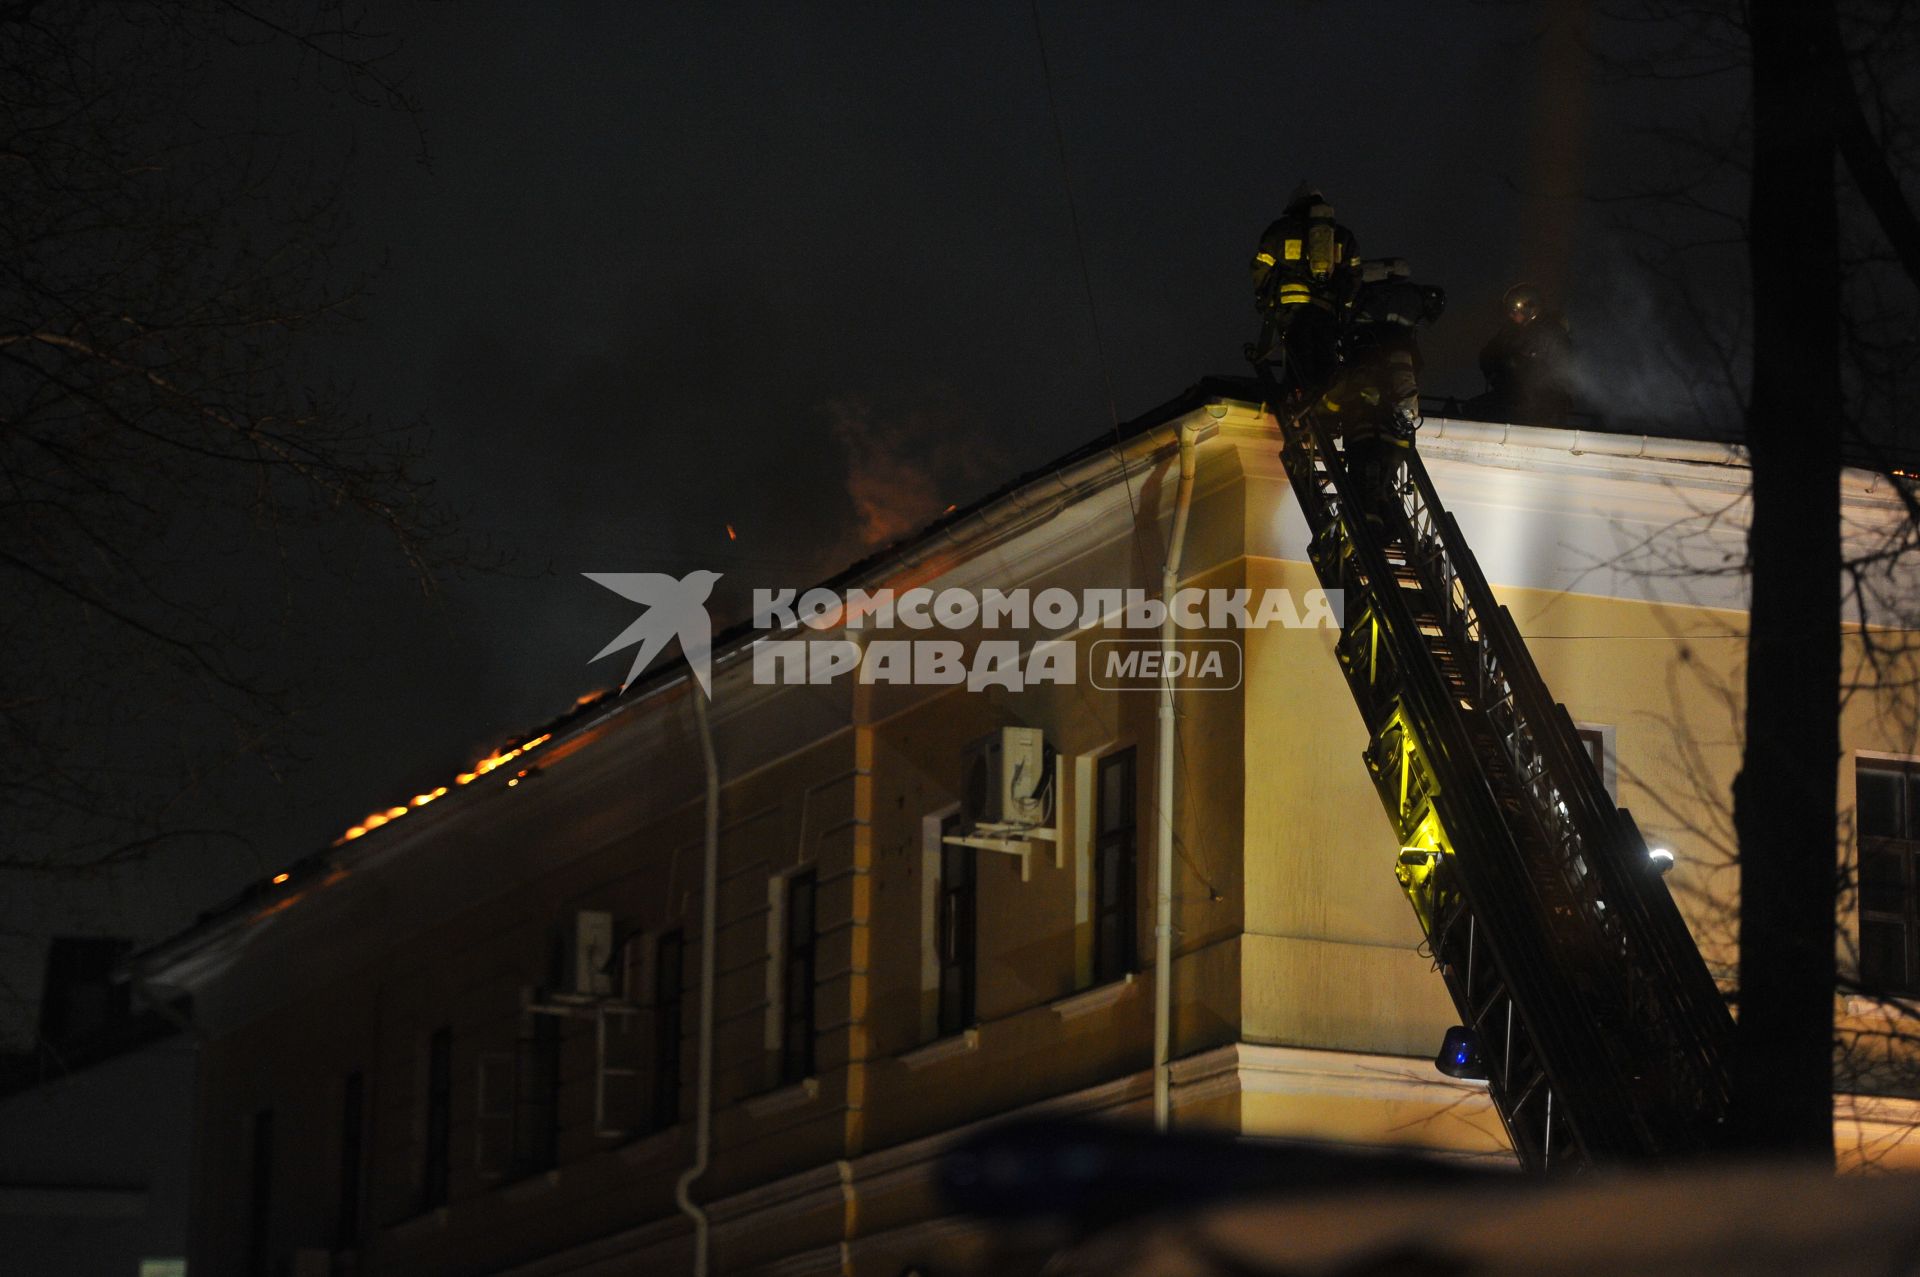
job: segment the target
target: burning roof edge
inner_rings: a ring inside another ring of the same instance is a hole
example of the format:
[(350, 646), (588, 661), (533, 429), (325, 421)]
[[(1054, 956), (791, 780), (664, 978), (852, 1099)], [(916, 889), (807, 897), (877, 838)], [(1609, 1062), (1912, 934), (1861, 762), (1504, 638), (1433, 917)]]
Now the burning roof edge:
[[(819, 582), (837, 594), (945, 544), (972, 539), (955, 533), (1003, 505), (1032, 508), (1019, 500), (1023, 493), (1108, 457), (1104, 478), (1117, 481), (1140, 444), (1161, 428), (1211, 404), (1235, 404), (1257, 409), (1263, 402), (1260, 383), (1250, 377), (1207, 376), (1173, 398), (1045, 464), (1024, 473)], [(220, 966), (221, 938), (237, 938), (250, 923), (267, 920), (311, 889), (328, 885), (345, 870), (371, 856), (399, 850), (393, 834), (342, 839), (306, 855), (199, 916), (193, 924), (129, 959), (126, 968), (140, 979), (165, 984), (192, 981)], [(1460, 417), (1458, 403), (1432, 399), (1431, 439), (1532, 447), (1600, 457), (1639, 458), (1743, 468), (1745, 450), (1731, 444), (1664, 435), (1473, 421)], [(492, 757), (509, 757), (631, 711), (686, 682), (687, 674), (677, 662), (668, 662), (628, 687), (583, 696), (568, 712), (506, 741)], [(759, 635), (749, 618), (714, 636), (714, 665), (746, 653)], [(1170, 430), (1147, 454), (1178, 446)], [(423, 830), (438, 822), (408, 822), (406, 830)]]

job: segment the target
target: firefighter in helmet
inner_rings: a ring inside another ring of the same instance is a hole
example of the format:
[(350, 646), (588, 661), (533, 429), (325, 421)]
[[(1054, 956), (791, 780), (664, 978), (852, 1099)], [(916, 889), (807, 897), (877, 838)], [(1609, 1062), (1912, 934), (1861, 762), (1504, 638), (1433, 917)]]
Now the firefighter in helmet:
[(1343, 370), (1321, 403), (1341, 433), (1347, 468), (1359, 486), (1362, 501), (1369, 503), (1384, 498), (1391, 486), (1399, 451), (1410, 448), (1420, 419), (1418, 326), (1435, 322), (1445, 310), (1445, 293), (1440, 287), (1414, 283), (1404, 258), (1363, 262), (1352, 309), (1342, 335)]
[(1251, 268), (1257, 309), (1263, 319), (1260, 340), (1248, 348), (1248, 357), (1257, 364), (1273, 361), (1284, 363), (1284, 386), (1303, 402), (1312, 402), (1328, 387), (1338, 367), (1340, 329), (1357, 287), (1357, 244), (1351, 231), (1334, 220), (1334, 211), (1319, 190), (1303, 183), (1294, 193), (1281, 216), (1265, 230)]
[(1497, 419), (1544, 425), (1563, 425), (1571, 405), (1571, 339), (1563, 317), (1546, 309), (1539, 290), (1525, 283), (1508, 289), (1502, 303), (1504, 322), (1480, 353), (1480, 365), (1487, 384), (1487, 392), (1473, 401), (1469, 406)]

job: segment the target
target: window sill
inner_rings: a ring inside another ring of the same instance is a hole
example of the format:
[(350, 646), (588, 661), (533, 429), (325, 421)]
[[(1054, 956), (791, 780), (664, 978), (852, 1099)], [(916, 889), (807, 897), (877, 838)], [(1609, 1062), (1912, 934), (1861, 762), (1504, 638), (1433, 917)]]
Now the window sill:
[(1845, 1001), (1845, 1014), (1851, 1017), (1892, 1021), (1920, 1019), (1920, 1008), (1913, 995), (1888, 995), (1877, 996), (1848, 995)]
[(498, 1190), (503, 1199), (513, 1201), (527, 1200), (545, 1195), (559, 1185), (561, 1172), (557, 1167), (549, 1170), (532, 1172), (504, 1184)]
[(420, 1213), (391, 1225), (383, 1230), (386, 1235), (397, 1240), (414, 1239), (445, 1227), (449, 1218), (449, 1209), (444, 1205)]
[(1118, 979), (1057, 1000), (1049, 1004), (1050, 1008), (1063, 1021), (1070, 1021), (1110, 1007), (1126, 996), (1135, 985), (1137, 974), (1129, 972)]
[(972, 1027), (900, 1055), (897, 1060), (911, 1070), (918, 1070), (947, 1059), (966, 1054), (977, 1050), (979, 1037), (979, 1027)]
[(816, 1099), (819, 1091), (818, 1077), (810, 1077), (805, 1079), (747, 1099), (742, 1104), (749, 1116), (759, 1119), (802, 1106)]
[(663, 1156), (677, 1149), (681, 1143), (681, 1125), (677, 1123), (639, 1136), (618, 1147), (617, 1152), (622, 1161), (630, 1165), (639, 1165), (661, 1160)]

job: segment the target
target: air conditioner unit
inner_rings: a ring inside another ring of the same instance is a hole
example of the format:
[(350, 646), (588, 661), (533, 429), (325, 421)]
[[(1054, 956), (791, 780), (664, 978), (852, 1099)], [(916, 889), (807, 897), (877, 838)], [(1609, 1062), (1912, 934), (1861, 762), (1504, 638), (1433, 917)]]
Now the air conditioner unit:
[(614, 991), (614, 974), (609, 968), (614, 949), (614, 918), (610, 912), (584, 910), (576, 913), (570, 932), (566, 955), (569, 960), (561, 975), (568, 981), (567, 992), (585, 996), (611, 996)]
[(1043, 733), (1035, 727), (1004, 727), (970, 746), (966, 754), (962, 795), (962, 824), (969, 830), (1001, 828), (1031, 828), (1045, 822), (1047, 774)]

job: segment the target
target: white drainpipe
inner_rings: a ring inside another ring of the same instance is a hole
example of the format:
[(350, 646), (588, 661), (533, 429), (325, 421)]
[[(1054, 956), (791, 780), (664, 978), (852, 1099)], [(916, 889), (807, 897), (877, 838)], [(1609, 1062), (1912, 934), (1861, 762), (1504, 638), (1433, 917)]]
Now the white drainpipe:
[[(1174, 858), (1175, 692), (1171, 675), (1164, 675), (1158, 711), (1158, 746), (1156, 754), (1158, 831), (1156, 881), (1154, 1052), (1154, 1112), (1156, 1129), (1165, 1132), (1170, 1126), (1170, 1073), (1172, 1018), (1172, 885)], [(1187, 422), (1180, 426), (1179, 479), (1173, 525), (1162, 577), (1162, 598), (1169, 610), (1162, 623), (1161, 644), (1167, 662), (1176, 649), (1172, 601), (1177, 589), (1195, 479), (1197, 443), (1218, 431), (1216, 422)]]
[(687, 680), (705, 767), (706, 778), (700, 969), (700, 996), (694, 1162), (677, 1180), (675, 1194), (680, 1210), (692, 1219), (694, 1228), (694, 1276), (705, 1277), (709, 1271), (709, 1221), (704, 1211), (691, 1199), (691, 1185), (708, 1170), (711, 1140), (714, 1015), (714, 981), (717, 907), (719, 772), (709, 719), (706, 694), (695, 680)]

